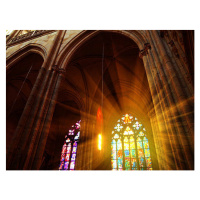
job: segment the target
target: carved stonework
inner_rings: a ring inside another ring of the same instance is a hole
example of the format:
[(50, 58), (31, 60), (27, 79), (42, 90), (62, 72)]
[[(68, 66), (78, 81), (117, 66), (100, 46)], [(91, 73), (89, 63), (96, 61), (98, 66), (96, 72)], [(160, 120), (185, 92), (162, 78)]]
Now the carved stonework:
[(172, 50), (172, 51), (177, 58), (179, 58), (180, 57), (178, 51), (178, 50), (175, 45), (172, 39), (168, 44), (171, 46)]
[(53, 32), (52, 30), (38, 30), (34, 31), (31, 31), (25, 34), (17, 36), (11, 39), (8, 45), (11, 45), (16, 43), (22, 41), (26, 40), (31, 39), (34, 37), (37, 37), (41, 35)]
[(60, 68), (56, 65), (54, 65), (53, 67), (52, 65), (52, 70), (60, 74), (62, 74), (66, 72), (66, 70), (62, 68)]
[(141, 59), (144, 55), (145, 57), (148, 53), (148, 50), (151, 49), (151, 45), (149, 43), (145, 43), (144, 45), (144, 49), (140, 51), (139, 56)]
[(167, 37), (169, 37), (168, 31), (166, 30), (160, 30), (160, 37), (163, 38), (166, 36)]

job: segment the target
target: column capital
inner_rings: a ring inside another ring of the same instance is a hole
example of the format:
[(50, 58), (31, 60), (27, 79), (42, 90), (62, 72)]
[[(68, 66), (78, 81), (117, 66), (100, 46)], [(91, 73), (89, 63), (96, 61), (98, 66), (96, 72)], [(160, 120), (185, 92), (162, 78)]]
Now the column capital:
[(61, 68), (60, 69), (57, 65), (53, 65), (55, 66), (52, 66), (51, 70), (52, 68), (52, 71), (54, 71), (60, 74), (63, 74), (67, 71), (65, 69)]
[(142, 57), (145, 56), (148, 54), (148, 50), (151, 49), (151, 45), (149, 43), (145, 43), (144, 45), (144, 49), (140, 50), (139, 55), (140, 58), (144, 58)]

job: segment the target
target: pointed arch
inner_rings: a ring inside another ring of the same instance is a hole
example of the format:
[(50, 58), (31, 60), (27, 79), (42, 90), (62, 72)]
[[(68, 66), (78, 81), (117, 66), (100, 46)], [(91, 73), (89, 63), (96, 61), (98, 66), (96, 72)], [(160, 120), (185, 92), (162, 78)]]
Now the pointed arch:
[(7, 64), (6, 70), (9, 71), (12, 67), (13, 66), (18, 62), (28, 55), (32, 53), (35, 53), (41, 55), (45, 63), (45, 61), (47, 56), (47, 52), (44, 46), (40, 45), (41, 44), (30, 43), (16, 51), (7, 57), (6, 62), (6, 66)]
[(148, 134), (145, 128), (141, 122), (135, 117), (129, 114), (124, 114), (117, 122), (117, 123), (112, 132), (111, 147), (111, 166), (112, 170), (152, 170), (152, 163), (150, 153), (148, 138)]
[(67, 43), (61, 51), (57, 59), (56, 64), (62, 68), (66, 68), (71, 58), (76, 50), (81, 46), (87, 41), (96, 35), (100, 32), (104, 31), (111, 32), (119, 33), (133, 40), (138, 46), (140, 50), (144, 48), (144, 44), (149, 42), (144, 32), (142, 31), (136, 31), (114, 30), (96, 30), (92, 31), (90, 30), (86, 30), (88, 31), (83, 31), (78, 34)]

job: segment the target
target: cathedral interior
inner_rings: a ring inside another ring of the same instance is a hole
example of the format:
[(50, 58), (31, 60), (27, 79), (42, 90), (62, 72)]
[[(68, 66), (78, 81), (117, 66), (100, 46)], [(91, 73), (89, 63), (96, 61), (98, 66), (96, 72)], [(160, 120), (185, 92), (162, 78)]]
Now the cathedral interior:
[(93, 30), (62, 30), (58, 31), (50, 30), (15, 30), (7, 32), (6, 40), (6, 170), (13, 170), (194, 170), (194, 31), (171, 30)]

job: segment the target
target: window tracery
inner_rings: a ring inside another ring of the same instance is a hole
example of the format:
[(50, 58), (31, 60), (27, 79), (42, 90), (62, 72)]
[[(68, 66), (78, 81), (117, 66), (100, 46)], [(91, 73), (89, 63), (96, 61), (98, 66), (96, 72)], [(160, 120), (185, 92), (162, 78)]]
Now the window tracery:
[(152, 163), (150, 154), (149, 143), (146, 134), (146, 130), (144, 126), (140, 123), (136, 117), (135, 118), (131, 115), (127, 114), (117, 121), (117, 124), (112, 132), (111, 151), (111, 164), (112, 170), (152, 170)]
[(77, 121), (75, 125), (72, 125), (72, 127), (68, 132), (68, 133), (65, 137), (65, 141), (63, 146), (62, 149), (60, 163), (59, 170), (70, 170), (70, 171), (75, 169), (76, 156), (77, 148), (79, 140), (80, 134), (80, 124), (81, 120), (79, 121)]

